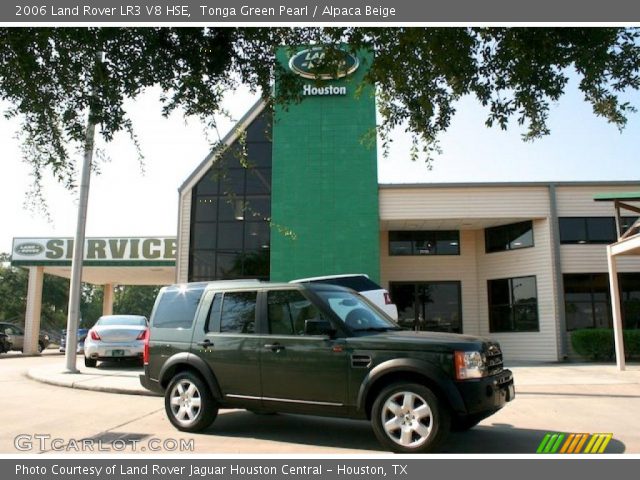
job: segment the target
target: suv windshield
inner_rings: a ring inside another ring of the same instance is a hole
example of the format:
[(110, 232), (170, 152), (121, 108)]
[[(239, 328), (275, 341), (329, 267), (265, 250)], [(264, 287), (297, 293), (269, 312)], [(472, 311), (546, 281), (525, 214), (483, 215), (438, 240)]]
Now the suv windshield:
[(399, 326), (359, 295), (347, 291), (333, 290), (316, 290), (316, 294), (322, 298), (327, 303), (330, 308), (344, 323), (350, 330), (355, 332), (374, 331), (399, 330)]

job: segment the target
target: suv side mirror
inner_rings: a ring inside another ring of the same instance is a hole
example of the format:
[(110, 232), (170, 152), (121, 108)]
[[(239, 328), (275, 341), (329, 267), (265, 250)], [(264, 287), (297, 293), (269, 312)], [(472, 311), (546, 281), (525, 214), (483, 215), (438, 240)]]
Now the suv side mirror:
[(335, 337), (337, 331), (334, 329), (329, 321), (322, 319), (309, 319), (305, 321), (305, 327), (304, 331), (305, 335), (325, 335), (331, 338)]

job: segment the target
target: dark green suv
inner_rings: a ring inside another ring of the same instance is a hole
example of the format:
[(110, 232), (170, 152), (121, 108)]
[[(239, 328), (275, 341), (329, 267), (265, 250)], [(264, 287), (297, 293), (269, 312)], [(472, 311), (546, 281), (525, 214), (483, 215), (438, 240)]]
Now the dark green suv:
[(371, 420), (376, 437), (388, 449), (400, 453), (429, 452), (436, 448), (451, 429), (468, 429), (498, 410), (515, 397), (511, 371), (503, 369), (500, 345), (485, 339), (463, 335), (403, 330), (368, 300), (350, 289), (322, 284), (279, 284), (254, 281), (219, 281), (178, 285), (163, 288), (155, 303), (144, 356), (145, 370), (140, 382), (148, 389), (164, 393), (166, 412), (173, 425), (180, 430), (192, 432), (206, 429), (215, 419), (219, 408), (242, 408), (258, 412), (280, 412), (342, 417)]

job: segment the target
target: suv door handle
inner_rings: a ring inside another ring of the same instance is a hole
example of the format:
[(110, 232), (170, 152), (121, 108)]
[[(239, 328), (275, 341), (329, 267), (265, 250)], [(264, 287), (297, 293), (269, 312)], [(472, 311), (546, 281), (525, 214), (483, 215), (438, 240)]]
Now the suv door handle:
[(275, 352), (286, 349), (285, 348), (285, 346), (279, 343), (276, 343), (272, 344), (265, 344), (264, 347), (268, 349), (270, 349)]
[(209, 347), (213, 347), (214, 344), (208, 339), (204, 339), (206, 340), (197, 343), (197, 345), (202, 346), (206, 348)]

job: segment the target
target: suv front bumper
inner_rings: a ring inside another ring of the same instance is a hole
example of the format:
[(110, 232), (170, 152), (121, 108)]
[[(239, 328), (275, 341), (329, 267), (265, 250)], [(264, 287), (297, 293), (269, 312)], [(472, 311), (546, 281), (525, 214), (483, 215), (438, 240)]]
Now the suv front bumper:
[(510, 370), (504, 370), (496, 375), (475, 380), (457, 381), (456, 385), (464, 401), (468, 415), (474, 415), (482, 413), (486, 413), (490, 414), (500, 409), (507, 403), (511, 401), (515, 398), (515, 391), (513, 375)]

